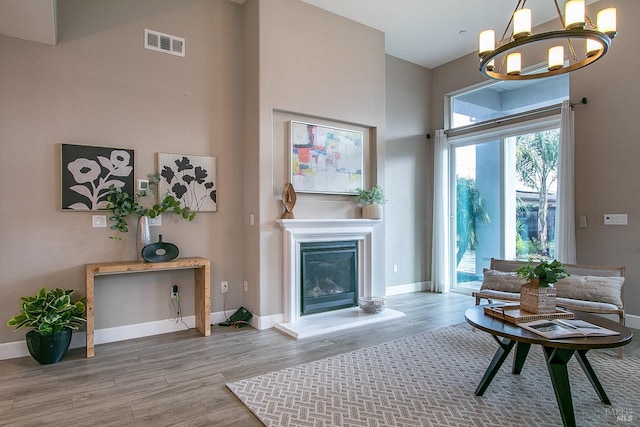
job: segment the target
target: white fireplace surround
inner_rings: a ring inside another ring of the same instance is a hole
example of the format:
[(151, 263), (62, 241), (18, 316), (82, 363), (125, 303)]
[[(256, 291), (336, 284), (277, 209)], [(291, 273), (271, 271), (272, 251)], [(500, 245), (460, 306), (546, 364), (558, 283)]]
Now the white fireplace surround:
[(284, 229), (283, 250), (283, 274), (284, 284), (283, 288), (284, 322), (295, 323), (300, 320), (301, 312), (301, 286), (300, 279), (301, 275), (299, 257), (301, 242), (312, 242), (357, 241), (358, 296), (371, 296), (371, 278), (372, 238), (373, 228), (381, 221), (359, 219), (283, 219), (278, 221)]
[[(346, 309), (311, 315), (301, 316), (301, 287), (300, 279), (301, 275), (299, 257), (301, 243), (316, 242), (357, 241), (358, 296), (372, 296), (373, 271), (374, 227), (379, 224), (381, 220), (361, 219), (281, 219), (276, 221), (283, 227), (283, 311), (284, 323), (274, 326), (278, 329), (296, 338), (301, 338), (307, 335), (309, 329), (315, 331), (309, 335), (320, 334), (317, 323), (331, 324), (331, 317), (336, 324), (336, 329), (343, 329), (344, 324), (349, 323), (353, 326), (359, 323), (383, 320), (389, 316), (403, 315), (403, 313), (388, 309), (377, 315), (368, 315), (359, 311), (357, 307), (353, 309)], [(338, 317), (347, 315), (347, 322)], [(308, 326), (315, 319), (316, 325)], [(305, 322), (300, 322), (302, 317)]]

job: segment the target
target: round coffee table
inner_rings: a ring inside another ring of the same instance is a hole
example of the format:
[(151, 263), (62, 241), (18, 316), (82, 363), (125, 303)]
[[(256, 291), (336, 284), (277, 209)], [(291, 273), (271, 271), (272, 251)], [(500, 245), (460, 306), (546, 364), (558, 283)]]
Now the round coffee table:
[(531, 345), (536, 344), (541, 345), (544, 351), (545, 359), (564, 426), (575, 426), (575, 420), (567, 367), (567, 363), (574, 355), (602, 402), (607, 404), (611, 403), (586, 356), (587, 352), (592, 349), (613, 348), (626, 345), (633, 339), (632, 331), (618, 323), (599, 316), (582, 313), (576, 313), (575, 318), (612, 330), (619, 332), (619, 335), (602, 337), (592, 337), (557, 339), (550, 340), (521, 328), (518, 326), (484, 314), (484, 306), (476, 306), (465, 311), (465, 318), (467, 322), (476, 328), (491, 334), (499, 346), (489, 366), (475, 391), (476, 396), (482, 396), (514, 346), (516, 347), (512, 370), (512, 374), (520, 374)]

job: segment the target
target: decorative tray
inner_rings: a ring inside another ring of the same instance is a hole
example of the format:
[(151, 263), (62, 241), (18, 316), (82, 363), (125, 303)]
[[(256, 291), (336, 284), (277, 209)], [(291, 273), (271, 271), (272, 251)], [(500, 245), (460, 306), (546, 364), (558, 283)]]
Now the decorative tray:
[(532, 313), (526, 311), (520, 310), (520, 305), (508, 304), (506, 305), (485, 306), (484, 309), (485, 314), (514, 324), (543, 319), (570, 319), (574, 318), (574, 313), (568, 311), (557, 307), (555, 313), (540, 314)]

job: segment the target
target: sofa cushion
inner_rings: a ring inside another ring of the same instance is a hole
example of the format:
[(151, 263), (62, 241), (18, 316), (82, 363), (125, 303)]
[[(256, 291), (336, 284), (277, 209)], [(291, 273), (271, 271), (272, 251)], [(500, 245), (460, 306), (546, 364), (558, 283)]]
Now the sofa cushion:
[(571, 275), (558, 281), (554, 286), (557, 290), (557, 297), (579, 300), (599, 302), (613, 304), (619, 308), (623, 307), (621, 296), (621, 290), (624, 283), (624, 277), (608, 277)]
[(556, 305), (566, 309), (580, 311), (595, 313), (612, 313), (621, 311), (623, 309), (613, 304), (600, 302), (580, 300), (575, 299), (563, 298), (558, 297), (556, 300)]
[(518, 277), (516, 273), (512, 272), (503, 272), (495, 270), (485, 269), (483, 271), (484, 279), (480, 290), (493, 290), (505, 292), (512, 292), (519, 293), (522, 284), (526, 283), (526, 280)]

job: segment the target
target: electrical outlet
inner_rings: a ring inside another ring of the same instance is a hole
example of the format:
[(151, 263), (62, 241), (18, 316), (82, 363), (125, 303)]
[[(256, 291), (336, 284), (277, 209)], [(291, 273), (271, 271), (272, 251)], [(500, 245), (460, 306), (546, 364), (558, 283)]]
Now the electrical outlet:
[(107, 226), (106, 217), (106, 215), (93, 215), (92, 218), (92, 225), (95, 229), (96, 227), (100, 228), (103, 228)]
[(244, 283), (244, 291), (247, 292), (248, 292), (248, 281), (245, 280)]
[(171, 299), (175, 299), (179, 296), (178, 289), (178, 285), (172, 285), (170, 289), (170, 293)]
[(228, 292), (229, 288), (229, 285), (227, 281), (223, 281), (225, 282), (221, 282), (221, 292), (224, 293)]

